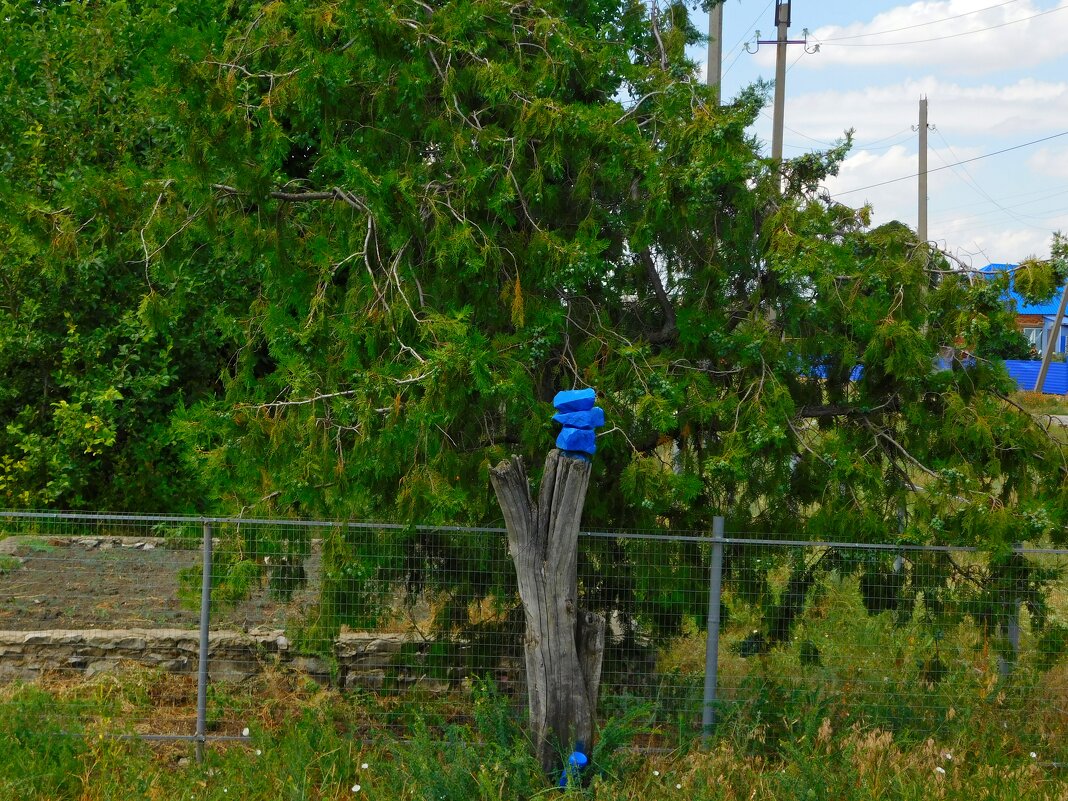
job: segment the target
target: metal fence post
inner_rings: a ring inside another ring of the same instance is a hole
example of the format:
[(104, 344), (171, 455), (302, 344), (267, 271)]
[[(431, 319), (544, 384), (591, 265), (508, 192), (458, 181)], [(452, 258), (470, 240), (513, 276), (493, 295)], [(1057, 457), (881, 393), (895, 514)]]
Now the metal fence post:
[[(1007, 628), (1007, 636), (1013, 652), (1013, 658), (1014, 664), (1018, 663), (1020, 650), (1020, 612), (1022, 604), (1022, 599), (1017, 596), (1013, 600), (1013, 605), (1009, 622)], [(1016, 542), (1014, 545), (1014, 551), (1019, 555), (1023, 548), (1023, 542)], [(1015, 589), (1019, 590), (1019, 579), (1017, 579)], [(1025, 562), (1024, 557), (1020, 554), (1020, 559)]]
[(210, 613), (212, 574), (212, 546), (213, 534), (211, 521), (204, 521), (203, 529), (202, 586), (200, 616), (200, 632), (197, 697), (196, 742), (196, 759), (199, 764), (203, 761), (206, 730), (206, 711), (208, 672)]
[[(1019, 660), (1020, 642), (1020, 610), (1023, 603), (1018, 596), (1005, 603), (1007, 607), (1004, 614), (1003, 630), (1012, 652), (1011, 656), (1005, 655), (999, 655), (998, 659), (999, 673), (1002, 679), (1007, 679)], [(1017, 542), (1013, 544), (1014, 552), (1019, 553), (1022, 549), (1022, 542)], [(1018, 584), (1019, 578), (1014, 579), (1014, 585)], [(1018, 589), (1015, 585), (1013, 589)]]
[(716, 701), (722, 579), (724, 520), (723, 516), (714, 516), (713, 521), (713, 535), (710, 571), (710, 583), (708, 603), (704, 690), (702, 723), (703, 743), (707, 745), (715, 720), (714, 705)]

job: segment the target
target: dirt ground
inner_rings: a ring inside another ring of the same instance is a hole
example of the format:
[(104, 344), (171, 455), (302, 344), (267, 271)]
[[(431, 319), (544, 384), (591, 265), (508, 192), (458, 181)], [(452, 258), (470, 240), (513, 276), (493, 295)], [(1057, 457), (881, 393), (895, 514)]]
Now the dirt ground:
[[(180, 597), (179, 571), (198, 568), (202, 554), (196, 550), (176, 550), (165, 547), (162, 540), (151, 538), (106, 537), (102, 538), (13, 537), (0, 541), (0, 630), (163, 628), (197, 628), (199, 620), (199, 571)], [(307, 591), (286, 605), (271, 599), (265, 585), (236, 606), (212, 610), (212, 627), (244, 629), (260, 626), (283, 628), (286, 616), (296, 613), (307, 601)]]

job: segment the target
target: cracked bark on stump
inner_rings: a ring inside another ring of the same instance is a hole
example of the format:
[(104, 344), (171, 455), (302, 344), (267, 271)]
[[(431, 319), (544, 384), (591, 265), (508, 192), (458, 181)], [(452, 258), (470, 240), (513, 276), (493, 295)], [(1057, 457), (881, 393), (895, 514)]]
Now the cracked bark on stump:
[(577, 608), (577, 537), (591, 469), (590, 463), (555, 449), (548, 453), (537, 505), (533, 503), (523, 461), (516, 455), (491, 470), (491, 482), (503, 512), (526, 623), (524, 648), (531, 735), (541, 765), (548, 773), (559, 769), (565, 756), (580, 742), (588, 754), (595, 734), (595, 717), (605, 636), (605, 620), (600, 616)]

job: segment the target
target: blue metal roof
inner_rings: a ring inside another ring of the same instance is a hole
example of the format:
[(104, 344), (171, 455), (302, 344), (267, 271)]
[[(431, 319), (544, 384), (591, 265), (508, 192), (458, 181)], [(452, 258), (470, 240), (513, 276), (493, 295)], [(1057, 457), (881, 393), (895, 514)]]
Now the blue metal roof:
[[(1005, 360), (1006, 369), (1021, 391), (1034, 391), (1041, 364), (1040, 360)], [(1049, 366), (1042, 390), (1045, 394), (1068, 395), (1068, 362), (1052, 362)], [(824, 380), (827, 376), (827, 371), (825, 365), (815, 365), (808, 370), (808, 376)], [(849, 380), (853, 382), (859, 381), (863, 376), (864, 365), (856, 365), (851, 372)], [(951, 363), (940, 357), (934, 360), (935, 370), (953, 369)], [(969, 356), (963, 360), (964, 367), (972, 367), (977, 361)]]
[[(1010, 375), (1017, 383), (1020, 390), (1033, 391), (1036, 384), (1041, 362), (1026, 360), (1006, 360), (1005, 365)], [(1068, 394), (1068, 363), (1060, 362), (1053, 362), (1049, 366), (1042, 391), (1047, 394)]]
[[(1014, 289), (1014, 277), (1010, 277), (1010, 288), (1007, 295), (1015, 302), (1017, 314), (1038, 315), (1055, 315), (1059, 307), (1063, 286), (1058, 289), (1050, 300), (1040, 303), (1029, 303)], [(993, 263), (982, 268), (980, 272), (990, 274), (1012, 270), (1019, 266), (1015, 264)]]

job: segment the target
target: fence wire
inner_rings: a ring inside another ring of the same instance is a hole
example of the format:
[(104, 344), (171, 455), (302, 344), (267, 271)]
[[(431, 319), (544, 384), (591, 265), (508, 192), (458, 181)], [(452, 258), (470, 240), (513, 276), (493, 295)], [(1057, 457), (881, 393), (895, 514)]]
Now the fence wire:
[[(344, 700), (353, 736), (383, 733), (404, 737), (416, 724), (442, 727), (471, 720), (473, 693), (490, 686), (524, 712), (523, 617), (503, 530), (362, 523), (0, 512), (0, 707), (34, 708), (47, 729), (186, 738), (242, 738), (250, 722), (281, 714), (279, 696), (301, 698), (327, 687)], [(1063, 552), (1021, 548), (997, 558), (968, 549), (844, 543), (795, 543), (737, 532), (715, 545), (708, 536), (598, 532), (579, 537), (578, 604), (607, 619), (600, 702), (602, 719), (638, 710), (650, 746), (672, 746), (694, 737), (714, 718), (715, 733), (773, 747), (800, 737), (855, 727), (885, 730), (918, 739), (981, 726), (1017, 731), (1022, 746), (1063, 762), (1068, 722), (1068, 557)], [(211, 531), (208, 657), (199, 718), (197, 706), (205, 531)], [(706, 705), (706, 654), (717, 652), (713, 706)], [(719, 588), (719, 623), (709, 627), (710, 589)], [(718, 580), (711, 569), (714, 547), (722, 550)]]

